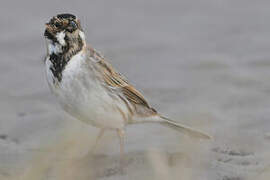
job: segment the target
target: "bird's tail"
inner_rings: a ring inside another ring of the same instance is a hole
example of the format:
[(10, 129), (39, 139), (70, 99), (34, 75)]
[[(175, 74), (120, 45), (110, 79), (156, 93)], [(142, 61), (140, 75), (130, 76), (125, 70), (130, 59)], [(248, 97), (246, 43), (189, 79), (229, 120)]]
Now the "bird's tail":
[(198, 130), (193, 129), (189, 127), (176, 122), (165, 117), (161, 116), (159, 116), (161, 119), (161, 121), (157, 121), (161, 124), (176, 130), (180, 132), (184, 133), (189, 136), (192, 137), (203, 139), (211, 139), (211, 136), (208, 135)]

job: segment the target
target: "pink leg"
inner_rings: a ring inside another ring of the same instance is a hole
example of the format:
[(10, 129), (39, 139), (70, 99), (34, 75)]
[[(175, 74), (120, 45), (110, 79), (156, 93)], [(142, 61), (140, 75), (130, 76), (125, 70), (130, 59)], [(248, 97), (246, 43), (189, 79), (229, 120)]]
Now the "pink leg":
[(100, 128), (100, 130), (97, 137), (96, 138), (95, 144), (94, 145), (90, 152), (92, 153), (95, 152), (97, 146), (99, 141), (104, 134), (105, 130), (103, 127), (101, 130)]
[(121, 169), (123, 169), (124, 163), (124, 137), (125, 133), (123, 129), (117, 129), (117, 133), (119, 138), (120, 144), (120, 157)]

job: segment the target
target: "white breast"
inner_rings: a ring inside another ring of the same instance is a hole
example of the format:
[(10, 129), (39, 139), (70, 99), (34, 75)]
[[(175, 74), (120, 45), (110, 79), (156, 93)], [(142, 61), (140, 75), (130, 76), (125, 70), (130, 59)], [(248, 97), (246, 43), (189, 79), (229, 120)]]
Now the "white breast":
[(52, 65), (51, 60), (50, 62), (49, 57), (48, 55), (45, 61), (46, 78), (49, 86), (52, 91), (53, 89), (54, 81), (54, 77), (52, 71), (50, 69)]
[(98, 127), (117, 128), (122, 128), (124, 125), (124, 120), (122, 114), (116, 109), (119, 108), (124, 112), (128, 111), (124, 104), (122, 102), (116, 103), (114, 99), (111, 97), (107, 91), (96, 78), (94, 73), (87, 67), (86, 62), (88, 60), (82, 52), (81, 52), (71, 58), (62, 73), (62, 80), (59, 84), (55, 84), (53, 75), (50, 69), (51, 64), (49, 60), (46, 60), (46, 69), (48, 82), (50, 87), (52, 91), (57, 97), (64, 110), (73, 116), (80, 120)]

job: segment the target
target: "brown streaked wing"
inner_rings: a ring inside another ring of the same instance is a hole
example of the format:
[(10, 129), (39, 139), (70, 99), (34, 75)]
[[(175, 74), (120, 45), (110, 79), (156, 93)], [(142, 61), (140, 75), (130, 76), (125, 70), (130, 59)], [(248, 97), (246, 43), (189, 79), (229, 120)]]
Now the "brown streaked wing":
[(136, 104), (138, 104), (148, 107), (146, 108), (150, 108), (149, 104), (147, 102), (139, 91), (136, 90), (133, 86), (129, 85), (129, 86), (122, 87), (124, 88), (122, 89), (123, 93), (128, 100)]
[(131, 103), (144, 106), (150, 109), (152, 109), (144, 98), (142, 94), (131, 85), (128, 82), (121, 74), (114, 70), (114, 69), (109, 63), (105, 61), (103, 57), (102, 57), (98, 54), (95, 55), (99, 56), (94, 58), (99, 58), (99, 61), (97, 62), (100, 66), (102, 74), (103, 72), (103, 77), (106, 84), (112, 87), (122, 88), (121, 89), (123, 93), (123, 94)]

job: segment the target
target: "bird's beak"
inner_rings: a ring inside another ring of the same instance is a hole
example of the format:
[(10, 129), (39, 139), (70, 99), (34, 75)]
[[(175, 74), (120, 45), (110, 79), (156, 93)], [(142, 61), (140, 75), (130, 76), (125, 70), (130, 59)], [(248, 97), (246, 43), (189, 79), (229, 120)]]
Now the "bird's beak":
[(53, 33), (53, 29), (51, 25), (48, 23), (45, 24), (46, 29), (49, 33)]
[(49, 23), (46, 23), (45, 26), (47, 29), (49, 27)]
[(53, 27), (48, 23), (45, 24), (45, 29), (44, 36), (49, 39), (54, 40), (55, 38), (55, 37), (54, 33), (55, 35)]

